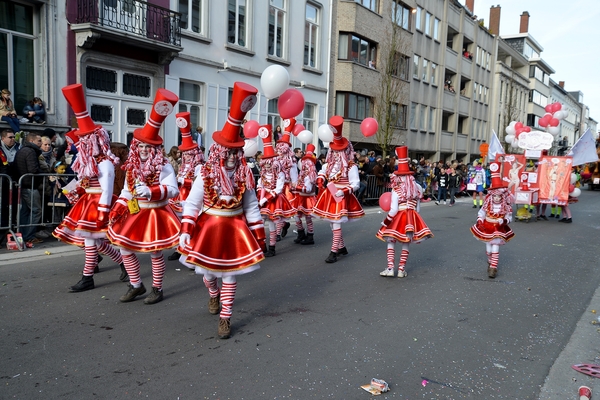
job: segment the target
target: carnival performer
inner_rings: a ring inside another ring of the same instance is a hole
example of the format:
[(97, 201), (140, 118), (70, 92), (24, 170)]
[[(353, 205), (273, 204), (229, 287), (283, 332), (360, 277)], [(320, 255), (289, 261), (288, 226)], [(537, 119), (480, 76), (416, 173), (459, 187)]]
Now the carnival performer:
[(387, 242), (387, 268), (380, 273), (381, 277), (394, 277), (395, 249), (396, 242), (402, 243), (402, 249), (398, 266), (397, 278), (403, 278), (407, 276), (405, 268), (409, 253), (409, 247), (411, 243), (419, 243), (434, 236), (419, 214), (420, 202), (422, 195), (422, 187), (416, 183), (412, 171), (409, 166), (408, 149), (405, 145), (395, 149), (396, 157), (399, 162), (398, 167), (390, 176), (390, 181), (392, 186), (390, 208), (389, 212), (376, 235), (378, 239)]
[[(284, 129), (282, 134), (276, 143), (276, 148), (277, 158), (282, 168), (285, 178), (283, 193), (292, 205), (297, 194), (295, 190), (296, 183), (298, 179), (298, 170), (297, 161), (292, 150), (291, 143), (291, 134), (297, 121), (293, 118), (283, 120)], [(277, 241), (286, 236), (291, 225), (285, 218), (281, 218), (277, 223)]]
[(126, 172), (125, 185), (110, 213), (110, 224), (108, 237), (114, 245), (119, 246), (130, 281), (126, 294), (120, 297), (120, 302), (129, 302), (146, 292), (140, 274), (140, 264), (135, 252), (151, 253), (152, 279), (152, 291), (144, 300), (144, 304), (154, 304), (163, 300), (163, 278), (165, 271), (165, 263), (162, 251), (177, 246), (179, 241), (180, 221), (168, 204), (168, 200), (178, 195), (177, 179), (172, 166), (163, 154), (163, 140), (158, 133), (164, 120), (172, 111), (174, 106), (178, 101), (178, 97), (173, 93), (165, 89), (158, 89), (151, 112), (150, 118), (143, 128), (134, 130), (128, 157), (122, 169)]
[(53, 236), (63, 242), (83, 248), (85, 253), (85, 262), (81, 280), (69, 288), (69, 292), (79, 292), (95, 289), (93, 274), (98, 271), (99, 253), (108, 255), (115, 263), (120, 264), (121, 270), (120, 281), (127, 281), (128, 277), (124, 267), (121, 254), (109, 244), (106, 235), (109, 219), (109, 211), (116, 197), (113, 195), (114, 169), (120, 160), (110, 151), (110, 139), (105, 129), (100, 125), (95, 124), (88, 113), (82, 84), (74, 84), (62, 88), (63, 94), (76, 116), (78, 129), (68, 132), (67, 137), (76, 145), (78, 156), (71, 166), (78, 178), (77, 188), (68, 197), (74, 204), (64, 219), (54, 231)]
[(478, 213), (477, 223), (470, 228), (472, 233), (476, 239), (485, 242), (488, 261), (488, 266), (487, 271), (490, 278), (496, 278), (499, 258), (499, 246), (505, 244), (514, 237), (514, 233), (508, 225), (512, 220), (512, 205), (514, 198), (507, 188), (506, 183), (502, 181), (500, 170), (500, 163), (490, 162), (491, 179), (492, 183), (485, 198), (483, 206)]
[(473, 192), (473, 208), (477, 208), (477, 195), (479, 198), (479, 208), (481, 208), (483, 204), (483, 193), (485, 188), (485, 184), (486, 180), (485, 171), (476, 159), (473, 163), (474, 169), (470, 175), (470, 179), (469, 183), (475, 184), (476, 188)]
[[(248, 273), (259, 268), (259, 262), (264, 259), (265, 243), (264, 223), (261, 216), (255, 191), (255, 181), (251, 170), (245, 161), (243, 149), (244, 141), (240, 135), (240, 125), (245, 115), (256, 103), (257, 89), (245, 83), (235, 81), (229, 116), (222, 131), (216, 131), (213, 135), (214, 143), (210, 146), (208, 160), (201, 168), (184, 205), (179, 251), (183, 254), (180, 260), (185, 266), (195, 268), (196, 273), (204, 275), (203, 281), (209, 292), (208, 312), (214, 315), (220, 313), (218, 332), (220, 339), (230, 338), (232, 309), (237, 287), (237, 275)], [(217, 278), (222, 278), (222, 288), (218, 286)]]
[[(176, 113), (176, 123), (181, 132), (182, 138), (182, 144), (178, 147), (182, 154), (182, 161), (177, 174), (177, 180), (179, 187), (179, 195), (174, 198), (169, 200), (169, 203), (174, 212), (181, 218), (183, 209), (182, 202), (184, 202), (189, 194), (193, 183), (199, 172), (200, 167), (205, 161), (204, 154), (193, 139), (191, 133), (191, 121), (189, 112)], [(168, 258), (169, 261), (178, 260), (181, 255), (176, 249)]]
[[(342, 131), (344, 119), (340, 116), (334, 116), (328, 121), (334, 137), (330, 145), (326, 158), (326, 168), (322, 168), (317, 178), (317, 183), (320, 193), (316, 204), (313, 209), (313, 215), (330, 222), (333, 236), (331, 250), (325, 262), (330, 263), (335, 263), (340, 255), (348, 255), (342, 235), (341, 224), (353, 220), (363, 217), (365, 214), (358, 200), (353, 193), (360, 188), (360, 183), (358, 169), (353, 160), (354, 152), (352, 144), (342, 135)], [(330, 182), (325, 189), (325, 181)]]
[[(315, 194), (317, 174), (315, 164), (316, 164), (315, 147), (312, 143), (307, 145), (305, 153), (300, 162), (300, 170), (296, 187), (296, 195), (292, 206), (296, 211), (295, 220), (297, 231), (297, 237), (293, 242), (305, 245), (314, 244), (314, 229), (312, 217), (313, 208), (316, 202), (316, 194)], [(306, 229), (304, 228), (302, 220), (303, 216), (306, 221)]]
[(278, 227), (279, 223), (294, 215), (295, 211), (285, 194), (284, 190), (285, 182), (285, 175), (284, 168), (281, 163), (281, 158), (276, 156), (275, 152), (272, 145), (272, 130), (271, 125), (264, 125), (259, 128), (259, 135), (263, 141), (263, 156), (260, 162), (260, 176), (257, 186), (257, 195), (259, 199), (260, 212), (269, 227), (269, 246), (264, 256), (269, 257), (276, 256), (276, 243), (278, 234)]

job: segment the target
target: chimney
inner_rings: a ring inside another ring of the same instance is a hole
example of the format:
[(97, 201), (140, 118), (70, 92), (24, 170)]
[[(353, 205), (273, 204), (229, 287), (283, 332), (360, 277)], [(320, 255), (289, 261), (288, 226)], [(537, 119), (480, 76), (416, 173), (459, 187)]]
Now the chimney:
[(492, 6), (490, 9), (489, 25), (489, 29), (490, 33), (494, 35), (499, 36), (500, 20), (501, 13), (501, 9), (500, 5), (496, 5), (498, 6)]
[(465, 6), (472, 12), (470, 13), (474, 13), (474, 0), (466, 0), (465, 2)]
[(530, 14), (526, 11), (525, 10), (521, 16), (520, 23), (520, 28), (519, 33), (528, 33), (528, 27)]
[(559, 86), (564, 89), (565, 81), (559, 81)]

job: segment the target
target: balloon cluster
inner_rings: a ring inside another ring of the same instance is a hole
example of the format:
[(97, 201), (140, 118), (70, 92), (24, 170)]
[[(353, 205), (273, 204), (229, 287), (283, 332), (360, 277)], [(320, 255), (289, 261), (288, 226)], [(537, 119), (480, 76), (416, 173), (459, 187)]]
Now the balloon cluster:
[(546, 128), (546, 131), (554, 136), (556, 136), (560, 131), (559, 125), (561, 120), (567, 117), (568, 113), (564, 110), (562, 110), (562, 104), (557, 102), (557, 103), (548, 104), (545, 108), (546, 113), (538, 122), (539, 126)]
[(579, 197), (581, 193), (580, 189), (575, 187), (575, 185), (579, 178), (576, 173), (571, 173), (569, 189), (569, 196), (572, 197)]
[(521, 133), (526, 132), (531, 132), (531, 128), (529, 126), (525, 126), (522, 122), (512, 121), (505, 129), (506, 134), (505, 139), (506, 143), (510, 144), (514, 147), (517, 147), (517, 141)]

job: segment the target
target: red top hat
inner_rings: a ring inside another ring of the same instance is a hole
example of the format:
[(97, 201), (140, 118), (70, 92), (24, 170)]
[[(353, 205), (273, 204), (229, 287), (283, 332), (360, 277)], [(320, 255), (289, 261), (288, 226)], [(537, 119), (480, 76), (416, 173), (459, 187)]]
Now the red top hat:
[(289, 119), (285, 119), (283, 122), (284, 126), (284, 130), (282, 134), (281, 139), (276, 142), (278, 143), (285, 143), (291, 146), (290, 137), (290, 135), (296, 123), (296, 119), (295, 118), (291, 118)]
[(302, 157), (302, 161), (303, 160), (307, 159), (313, 161), (311, 162), (316, 163), (316, 157), (314, 153), (315, 149), (315, 145), (311, 143), (309, 144), (308, 144), (305, 151), (305, 155)]
[(496, 189), (507, 188), (508, 183), (503, 180), (502, 177), (501, 167), (501, 163), (495, 162), (490, 162), (489, 167), (491, 174), (491, 186), (487, 189)]
[(62, 88), (63, 95), (73, 110), (77, 119), (78, 129), (74, 130), (74, 134), (80, 136), (92, 133), (97, 129), (101, 128), (103, 126), (95, 124), (88, 113), (82, 84), (74, 84)]
[(182, 144), (178, 147), (180, 151), (184, 151), (191, 150), (198, 147), (197, 143), (192, 139), (191, 133), (191, 129), (190, 112), (181, 112), (176, 114), (176, 126), (180, 129), (182, 136)]
[(155, 146), (163, 144), (163, 140), (159, 135), (160, 129), (165, 118), (172, 113), (174, 106), (179, 100), (178, 96), (167, 90), (162, 88), (157, 91), (151, 111), (150, 117), (143, 128), (134, 129), (134, 138), (142, 142)]
[(410, 160), (408, 157), (408, 146), (401, 146), (395, 148), (396, 157), (398, 161), (398, 168), (394, 172), (394, 174), (399, 175), (412, 175), (414, 172), (409, 168), (409, 164)]
[(253, 108), (257, 101), (256, 94), (258, 93), (258, 89), (246, 83), (240, 82), (234, 82), (233, 93), (228, 118), (222, 130), (214, 132), (212, 137), (215, 142), (227, 148), (242, 148), (246, 142), (241, 138), (240, 133), (241, 124), (246, 113)]
[(343, 137), (342, 132), (343, 125), (344, 119), (340, 116), (334, 116), (330, 118), (329, 123), (331, 127), (334, 137), (333, 141), (330, 143), (329, 147), (334, 150), (338, 150), (338, 151), (346, 149), (348, 146), (349, 142), (347, 138)]
[(79, 141), (79, 137), (76, 134), (76, 130), (72, 130), (68, 132), (64, 135), (69, 139), (67, 142), (70, 140), (70, 144), (75, 144)]
[(263, 154), (263, 158), (271, 158), (276, 156), (273, 146), (272, 139), (272, 126), (269, 124), (265, 125), (261, 125), (258, 131), (258, 136), (262, 139), (264, 148)]

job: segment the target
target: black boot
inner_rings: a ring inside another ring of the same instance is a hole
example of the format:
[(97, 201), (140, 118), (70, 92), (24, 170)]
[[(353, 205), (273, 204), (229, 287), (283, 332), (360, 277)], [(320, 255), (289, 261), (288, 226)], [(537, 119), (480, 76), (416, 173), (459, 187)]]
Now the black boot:
[(129, 277), (127, 272), (125, 268), (123, 263), (121, 263), (120, 266), (121, 270), (121, 274), (119, 278), (120, 281), (125, 282), (129, 281)]
[(308, 233), (304, 239), (301, 242), (302, 245), (310, 245), (314, 244), (313, 233)]
[(286, 236), (291, 225), (290, 223), (286, 221), (284, 224), (284, 226), (282, 228), (281, 236), (282, 238)]
[(168, 256), (167, 258), (169, 261), (178, 260), (180, 258), (181, 254), (179, 252), (175, 251), (175, 252)]
[(277, 235), (276, 238), (276, 242), (282, 241), (280, 240), (282, 239), (281, 235)]
[(69, 289), (70, 292), (80, 292), (89, 290), (94, 289), (94, 285), (93, 276), (86, 276), (84, 275), (78, 283), (73, 286), (72, 285)]
[(306, 236), (305, 231), (303, 228), (302, 230), (298, 230), (297, 237), (294, 241), (295, 244), (301, 243)]
[(345, 247), (338, 249), (337, 254), (340, 255), (348, 255), (348, 251), (347, 251), (346, 247)]
[(276, 255), (275, 245), (269, 245), (267, 252), (265, 253), (265, 257), (272, 257)]
[(325, 261), (327, 263), (335, 263), (337, 260), (337, 253), (332, 251), (329, 255)]

